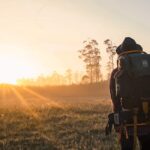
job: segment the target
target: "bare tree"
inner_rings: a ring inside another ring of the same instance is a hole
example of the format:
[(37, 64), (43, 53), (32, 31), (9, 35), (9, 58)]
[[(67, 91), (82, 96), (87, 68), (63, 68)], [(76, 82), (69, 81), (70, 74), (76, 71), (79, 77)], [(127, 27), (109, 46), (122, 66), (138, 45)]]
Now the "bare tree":
[(84, 63), (85, 61), (86, 67), (86, 71), (90, 79), (90, 83), (97, 82), (100, 80), (101, 72), (100, 67), (101, 69), (100, 62), (101, 58), (100, 53), (100, 51), (98, 47), (98, 42), (96, 40), (92, 39), (90, 40), (88, 40), (83, 42), (84, 44), (84, 48), (80, 50), (79, 49), (80, 56), (79, 54), (79, 58), (83, 59)]
[(108, 78), (110, 78), (111, 71), (114, 69), (114, 57), (116, 53), (116, 47), (112, 42), (110, 39), (106, 39), (104, 42), (104, 43), (107, 47), (106, 48), (106, 52), (107, 52), (109, 56), (109, 60), (107, 64)]

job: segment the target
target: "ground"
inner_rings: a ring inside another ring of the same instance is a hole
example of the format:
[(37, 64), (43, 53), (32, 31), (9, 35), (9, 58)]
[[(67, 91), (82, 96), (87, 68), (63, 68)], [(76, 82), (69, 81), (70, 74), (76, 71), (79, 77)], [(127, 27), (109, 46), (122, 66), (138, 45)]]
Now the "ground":
[(111, 102), (109, 99), (97, 97), (51, 97), (40, 94), (28, 88), (22, 87), (16, 87), (3, 85), (0, 89), (1, 95), (0, 104), (0, 150), (115, 150), (119, 149), (117, 136), (114, 132), (109, 136), (105, 136), (105, 128), (107, 120), (107, 116), (112, 110)]

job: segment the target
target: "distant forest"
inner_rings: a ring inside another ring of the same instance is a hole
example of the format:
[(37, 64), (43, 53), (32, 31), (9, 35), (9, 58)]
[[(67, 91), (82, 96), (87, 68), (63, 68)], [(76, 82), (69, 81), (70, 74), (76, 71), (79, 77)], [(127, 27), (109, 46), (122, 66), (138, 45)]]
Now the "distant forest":
[(109, 59), (106, 65), (107, 75), (107, 76), (104, 81), (102, 70), (101, 72), (101, 61), (102, 59), (101, 54), (101, 50), (99, 47), (99, 43), (94, 39), (89, 39), (85, 41), (83, 41), (83, 48), (77, 51), (79, 59), (83, 60), (83, 62), (85, 65), (85, 74), (78, 72), (74, 72), (70, 69), (67, 69), (65, 74), (63, 75), (55, 71), (53, 74), (45, 76), (43, 75), (39, 76), (35, 79), (31, 78), (28, 78), (18, 79), (17, 82), (18, 85), (31, 86), (55, 86), (59, 86), (72, 85), (72, 88), (75, 88), (76, 85), (82, 85), (80, 84), (86, 85), (91, 84), (96, 86), (98, 82), (99, 83), (104, 84), (105, 82), (108, 83), (110, 76), (111, 72), (114, 68), (114, 60), (116, 47), (110, 39), (106, 39), (104, 42), (104, 43), (106, 47), (106, 51)]

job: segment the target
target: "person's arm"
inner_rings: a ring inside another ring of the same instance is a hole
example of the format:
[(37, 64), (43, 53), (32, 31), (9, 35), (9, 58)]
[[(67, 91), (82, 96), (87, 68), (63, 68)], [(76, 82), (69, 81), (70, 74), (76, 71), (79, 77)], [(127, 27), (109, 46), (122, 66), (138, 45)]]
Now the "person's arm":
[(117, 96), (116, 95), (115, 78), (114, 77), (117, 72), (117, 68), (113, 70), (111, 74), (110, 83), (110, 93), (113, 104), (113, 108), (114, 112), (117, 112), (121, 111), (121, 107), (120, 98)]

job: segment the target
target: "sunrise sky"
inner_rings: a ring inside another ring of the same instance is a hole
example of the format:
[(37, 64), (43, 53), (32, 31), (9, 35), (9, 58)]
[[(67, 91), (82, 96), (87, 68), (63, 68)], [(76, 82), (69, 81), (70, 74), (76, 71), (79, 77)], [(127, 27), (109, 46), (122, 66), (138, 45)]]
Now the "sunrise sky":
[(105, 68), (107, 60), (107, 56), (105, 51), (105, 47), (103, 43), (104, 39), (110, 38), (117, 45), (121, 43), (125, 36), (132, 36), (138, 43), (142, 45), (146, 52), (150, 52), (150, 21), (149, 17), (150, 11), (150, 2), (146, 0), (0, 0), (0, 82), (15, 82), (16, 79), (24, 77), (35, 77), (41, 74), (48, 74), (57, 71), (61, 73), (64, 73), (66, 69), (70, 68), (75, 71), (84, 71), (84, 63), (78, 57), (78, 50), (83, 48), (82, 41), (83, 41), (89, 38), (93, 38), (97, 40), (99, 44), (103, 59), (102, 62), (102, 67), (104, 74), (106, 73)]

